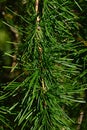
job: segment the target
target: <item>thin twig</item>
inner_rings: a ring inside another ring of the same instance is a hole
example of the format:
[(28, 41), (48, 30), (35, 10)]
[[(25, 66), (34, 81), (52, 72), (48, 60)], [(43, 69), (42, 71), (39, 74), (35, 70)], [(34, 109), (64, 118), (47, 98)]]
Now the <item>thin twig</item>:
[(36, 0), (35, 11), (36, 9), (36, 14), (38, 14), (39, 4), (39, 0)]
[[(39, 12), (39, 0), (36, 0), (35, 8), (37, 16), (36, 22), (37, 24), (37, 30), (41, 31), (39, 30), (41, 29), (39, 24), (40, 22), (40, 17), (38, 16)], [(46, 89), (44, 79), (42, 77), (41, 82), (43, 91), (46, 92)], [(40, 61), (41, 63), (42, 50), (42, 49), (39, 45), (38, 48), (40, 55)], [(45, 104), (46, 104), (46, 103), (45, 102)]]
[(77, 124), (78, 122), (77, 130), (81, 130), (80, 129), (83, 119), (84, 113), (85, 112), (81, 111), (79, 117), (78, 116), (78, 120)]

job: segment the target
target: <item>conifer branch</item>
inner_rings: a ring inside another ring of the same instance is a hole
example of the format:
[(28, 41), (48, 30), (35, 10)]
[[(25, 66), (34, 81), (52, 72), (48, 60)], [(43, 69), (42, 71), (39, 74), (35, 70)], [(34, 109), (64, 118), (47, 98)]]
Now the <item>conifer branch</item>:
[[(27, 129), (32, 130), (54, 130), (52, 129), (59, 130), (69, 130), (73, 129), (71, 123), (75, 123), (71, 119), (75, 119), (71, 113), (71, 107), (73, 107), (73, 102), (81, 103), (80, 98), (80, 94), (82, 90), (82, 81), (79, 80), (79, 75), (80, 73), (78, 68), (80, 59), (80, 53), (82, 54), (86, 52), (86, 50), (81, 49), (81, 45), (79, 50), (74, 37), (74, 32), (76, 35), (77, 24), (75, 24), (76, 20), (75, 18), (76, 16), (72, 11), (73, 7), (72, 6), (72, 2), (65, 0), (66, 1), (50, 0), (33, 0), (29, 1), (25, 0), (22, 0), (21, 5), (26, 7), (23, 11), (19, 10), (20, 15), (12, 11), (10, 12), (17, 16), (16, 20), (21, 19), (18, 23), (21, 37), (21, 44), (18, 50), (18, 46), (15, 46), (15, 53), (10, 57), (14, 58), (14, 63), (11, 72), (14, 73), (14, 69), (18, 66), (22, 73), (22, 74), (18, 76), (10, 83), (6, 86), (2, 86), (1, 93), (1, 99), (3, 94), (3, 93), (7, 92), (8, 97), (7, 98), (7, 104), (9, 99), (12, 99), (9, 106), (5, 104), (8, 108), (9, 112), (6, 116), (10, 115), (10, 117), (14, 118), (14, 121), (9, 120), (10, 124), (14, 125), (13, 129), (18, 129), (25, 130)], [(79, 115), (78, 122), (77, 120), (78, 125), (74, 129), (80, 130), (82, 126), (83, 122), (84, 110)], [(20, 37), (18, 32), (12, 28), (15, 35), (15, 42), (20, 43), (16, 41), (18, 41)], [(76, 40), (82, 43), (86, 46), (86, 40), (80, 38)], [(18, 61), (16, 62), (16, 56), (18, 56)], [(74, 3), (79, 7), (78, 2)], [(19, 0), (17, 0), (17, 6), (18, 4)], [(84, 76), (86, 73), (81, 74)], [(16, 63), (21, 62), (17, 65)], [(75, 55), (77, 57), (74, 59)], [(79, 89), (81, 85), (81, 90)], [(2, 94), (3, 87), (4, 90)], [(2, 106), (5, 101), (2, 103)], [(74, 107), (78, 105), (74, 105)], [(16, 54), (19, 51), (17, 55)], [(70, 119), (69, 116), (67, 116), (70, 115)], [(81, 75), (80, 78), (81, 80)]]

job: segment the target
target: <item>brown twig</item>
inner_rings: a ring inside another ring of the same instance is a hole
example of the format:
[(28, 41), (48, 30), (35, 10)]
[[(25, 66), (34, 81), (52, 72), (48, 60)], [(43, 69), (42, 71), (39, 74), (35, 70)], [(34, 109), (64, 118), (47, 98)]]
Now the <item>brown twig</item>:
[(77, 124), (78, 122), (77, 130), (81, 130), (80, 129), (83, 119), (84, 113), (85, 112), (81, 111), (79, 116), (78, 119)]
[[(20, 41), (19, 34), (18, 30), (15, 28), (11, 27), (11, 31), (15, 34), (15, 38), (14, 47), (16, 52), (18, 51), (18, 45)], [(16, 53), (13, 55), (13, 57), (12, 68), (10, 72), (13, 73), (14, 69), (17, 65), (17, 57)]]
[(36, 14), (38, 14), (39, 4), (39, 0), (36, 0), (35, 11), (36, 9)]
[[(37, 29), (39, 32), (41, 28), (39, 24), (40, 22), (40, 17), (38, 16), (39, 10), (39, 0), (36, 0), (35, 9), (37, 16), (36, 22), (37, 24)], [(46, 92), (46, 88), (45, 83), (43, 78), (42, 77), (41, 82), (43, 91)], [(40, 46), (39, 44), (38, 46), (38, 50), (40, 54), (40, 63), (42, 59), (41, 56), (42, 58), (42, 51), (43, 51), (41, 47)], [(40, 40), (40, 39), (39, 38), (39, 40)]]

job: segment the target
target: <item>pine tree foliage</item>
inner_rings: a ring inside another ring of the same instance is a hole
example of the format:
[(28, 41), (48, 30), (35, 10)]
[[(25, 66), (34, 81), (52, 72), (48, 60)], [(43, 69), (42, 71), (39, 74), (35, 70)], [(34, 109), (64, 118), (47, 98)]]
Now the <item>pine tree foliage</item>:
[[(0, 109), (1, 110), (0, 115), (1, 118), (0, 121), (3, 122), (4, 118), (9, 115), (10, 116), (5, 119), (9, 119), (4, 122), (9, 122), (10, 126), (8, 124), (9, 129), (17, 130), (28, 130), (26, 129), (33, 130), (74, 130), (74, 126), (72, 129), (72, 124), (76, 124), (68, 115), (68, 108), (72, 107), (74, 103), (85, 103), (81, 97), (82, 90), (85, 90), (85, 84), (82, 85), (82, 82), (79, 82), (79, 77), (81, 77), (80, 73), (81, 69), (81, 65), (79, 63), (79, 59), (78, 55), (82, 53), (87, 49), (82, 50), (82, 49), (78, 51), (78, 44), (80, 48), (78, 40), (76, 41), (77, 32), (79, 31), (79, 27), (77, 22), (78, 16), (74, 13), (73, 6), (72, 7), (73, 1), (61, 0), (26, 0), (25, 4), (23, 5), (24, 9), (23, 15), (21, 14), (15, 14), (20, 21), (18, 24), (21, 37), (21, 43), (18, 50), (17, 59), (18, 65), (15, 69), (16, 71), (20, 70), (20, 74), (11, 82), (6, 86), (2, 86), (3, 93), (0, 97), (1, 101), (2, 105)], [(78, 5), (78, 8), (80, 8), (79, 4), (78, 4), (74, 0), (74, 4)], [(3, 104), (2, 102), (6, 102), (5, 108), (3, 108)], [(12, 14), (14, 11), (7, 8)], [(5, 113), (6, 110), (6, 115)]]

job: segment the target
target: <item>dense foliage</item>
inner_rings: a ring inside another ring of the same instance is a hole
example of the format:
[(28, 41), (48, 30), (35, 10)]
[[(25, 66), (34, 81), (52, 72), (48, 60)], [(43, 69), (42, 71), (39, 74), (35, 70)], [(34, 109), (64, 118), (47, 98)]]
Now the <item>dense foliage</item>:
[(87, 87), (87, 83), (86, 79), (87, 75), (87, 43), (86, 14), (86, 0), (78, 0), (78, 4), (76, 0), (58, 0), (17, 0), (16, 2), (13, 0), (1, 0), (0, 3), (1, 18), (0, 23), (0, 36), (1, 34), (0, 43), (0, 93), (0, 129), (3, 130), (41, 130), (86, 130), (87, 126), (87, 114), (86, 110), (87, 106), (87, 96), (86, 91)]

